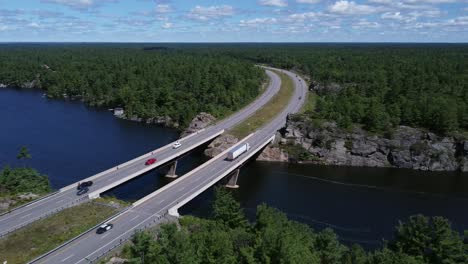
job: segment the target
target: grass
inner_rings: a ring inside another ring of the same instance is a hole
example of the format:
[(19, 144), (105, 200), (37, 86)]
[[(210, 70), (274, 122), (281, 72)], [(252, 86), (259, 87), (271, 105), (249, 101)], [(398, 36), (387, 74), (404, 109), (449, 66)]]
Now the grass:
[(25, 263), (49, 251), (101, 222), (117, 212), (117, 209), (107, 206), (95, 203), (86, 203), (75, 207), (66, 209), (52, 216), (36, 222), (23, 228), (0, 240), (0, 262), (8, 261), (8, 264)]
[(294, 92), (294, 87), (293, 82), (286, 74), (276, 71), (274, 72), (279, 75), (281, 79), (281, 86), (279, 92), (267, 103), (265, 105), (246, 120), (229, 131), (229, 133), (236, 137), (241, 138), (245, 137), (252, 132), (263, 126), (269, 122), (279, 113), (287, 106)]
[(308, 114), (309, 113), (313, 113), (315, 110), (317, 102), (317, 94), (314, 92), (308, 92), (306, 96), (307, 96), (304, 104), (302, 108), (301, 109), (300, 113), (304, 113)]

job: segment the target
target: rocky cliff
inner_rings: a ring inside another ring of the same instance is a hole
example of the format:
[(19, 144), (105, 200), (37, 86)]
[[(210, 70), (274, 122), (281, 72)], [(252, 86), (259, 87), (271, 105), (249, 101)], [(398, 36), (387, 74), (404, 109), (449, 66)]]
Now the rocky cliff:
[[(295, 149), (294, 155), (290, 154), (289, 159), (299, 160), (307, 162), (333, 165), (406, 168), (421, 170), (440, 171), (454, 171), (458, 170), (468, 172), (468, 140), (460, 136), (443, 136), (413, 128), (401, 126), (385, 136), (372, 134), (359, 128), (348, 130), (338, 128), (334, 122), (315, 122), (304, 117), (297, 117), (287, 121), (287, 126), (281, 132), (281, 139), (278, 146), (290, 153), (289, 149)], [(302, 151), (297, 151), (298, 147)]]

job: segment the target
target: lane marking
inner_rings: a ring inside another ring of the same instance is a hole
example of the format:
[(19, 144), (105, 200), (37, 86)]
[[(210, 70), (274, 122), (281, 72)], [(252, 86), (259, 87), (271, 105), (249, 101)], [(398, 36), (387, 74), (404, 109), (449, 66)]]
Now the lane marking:
[(74, 254), (71, 254), (71, 255), (61, 260), (61, 262), (63, 262), (74, 256)]
[(109, 235), (109, 233), (103, 235), (102, 234), (101, 239), (103, 239)]
[(130, 222), (131, 222), (139, 217), (139, 215), (137, 215), (131, 219), (130, 218)]
[(165, 201), (165, 199), (161, 199), (157, 204), (159, 205), (160, 204)]
[(25, 215), (19, 218), (21, 218), (22, 219), (27, 217), (31, 215), (31, 213), (26, 215)]

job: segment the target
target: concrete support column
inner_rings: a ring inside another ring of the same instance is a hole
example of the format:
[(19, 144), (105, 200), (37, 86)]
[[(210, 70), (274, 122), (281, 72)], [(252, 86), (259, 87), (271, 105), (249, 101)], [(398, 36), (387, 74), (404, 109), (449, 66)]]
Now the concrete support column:
[(175, 178), (178, 176), (176, 175), (177, 163), (178, 161), (177, 160), (173, 162), (170, 166), (168, 173), (167, 172), (166, 177), (171, 178)]
[(227, 185), (225, 186), (228, 188), (239, 188), (239, 185), (237, 185), (237, 181), (240, 171), (240, 169), (236, 169), (231, 175)]

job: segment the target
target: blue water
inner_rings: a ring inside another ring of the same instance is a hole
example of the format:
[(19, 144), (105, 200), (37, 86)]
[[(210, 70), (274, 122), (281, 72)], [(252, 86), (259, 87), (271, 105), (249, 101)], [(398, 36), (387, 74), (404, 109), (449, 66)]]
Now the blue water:
[[(384, 238), (391, 238), (395, 224), (413, 214), (438, 215), (449, 218), (457, 230), (468, 229), (468, 174), (446, 172), (441, 173), (394, 169), (332, 167), (308, 165), (251, 162), (242, 167), (239, 182), (240, 188), (233, 192), (240, 202), (250, 219), (254, 219), (256, 206), (264, 202), (287, 213), (290, 218), (306, 223), (318, 230), (331, 226), (345, 243), (357, 242), (369, 248), (379, 246)], [(49, 176), (54, 188), (60, 188), (142, 154), (172, 141), (178, 137), (178, 131), (161, 127), (117, 119), (107, 110), (86, 107), (83, 103), (46, 99), (37, 91), (0, 89), (0, 165), (24, 165), (16, 160), (16, 154), (22, 145), (28, 146), (33, 157), (26, 164)], [(108, 193), (127, 200), (136, 200), (150, 193), (170, 181), (162, 176), (165, 168), (148, 173)], [(181, 214), (209, 215), (212, 196), (212, 188), (181, 209)], [(200, 149), (179, 161), (178, 174), (181, 175), (204, 161)]]

